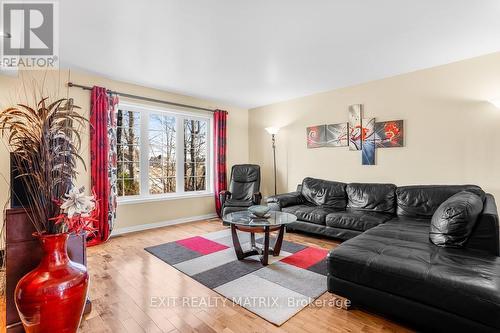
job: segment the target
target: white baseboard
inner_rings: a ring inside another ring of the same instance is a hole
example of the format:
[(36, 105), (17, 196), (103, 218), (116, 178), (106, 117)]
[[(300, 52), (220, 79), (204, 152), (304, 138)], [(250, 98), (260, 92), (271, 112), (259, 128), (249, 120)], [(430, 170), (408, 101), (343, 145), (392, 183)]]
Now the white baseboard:
[(216, 218), (218, 214), (208, 214), (204, 215), (194, 216), (165, 221), (128, 227), (118, 228), (114, 229), (111, 234), (111, 237), (128, 233), (140, 231), (157, 228), (168, 226), (196, 221), (209, 219)]

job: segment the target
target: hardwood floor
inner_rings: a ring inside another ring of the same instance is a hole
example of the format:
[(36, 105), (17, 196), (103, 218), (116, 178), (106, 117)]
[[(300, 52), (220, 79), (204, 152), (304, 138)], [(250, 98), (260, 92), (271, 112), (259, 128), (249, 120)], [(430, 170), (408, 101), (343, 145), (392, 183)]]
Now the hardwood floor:
[[(410, 330), (376, 315), (358, 310), (347, 310), (330, 307), (310, 306), (301, 311), (279, 328), (243, 308), (236, 305), (227, 306), (181, 307), (183, 306), (154, 308), (151, 304), (151, 297), (155, 296), (188, 297), (192, 296), (201, 297), (219, 296), (218, 294), (195, 281), (145, 251), (146, 247), (219, 230), (224, 228), (218, 220), (210, 220), (177, 225), (115, 237), (105, 244), (88, 249), (88, 264), (91, 277), (90, 297), (93, 303), (93, 311), (82, 320), (80, 332), (223, 332), (227, 333), (254, 332), (306, 332), (310, 333), (327, 332), (410, 332)], [(285, 239), (299, 243), (323, 247), (329, 249), (337, 246), (338, 242), (295, 234), (285, 234)], [(333, 299), (334, 295), (326, 293), (319, 298), (323, 300)]]

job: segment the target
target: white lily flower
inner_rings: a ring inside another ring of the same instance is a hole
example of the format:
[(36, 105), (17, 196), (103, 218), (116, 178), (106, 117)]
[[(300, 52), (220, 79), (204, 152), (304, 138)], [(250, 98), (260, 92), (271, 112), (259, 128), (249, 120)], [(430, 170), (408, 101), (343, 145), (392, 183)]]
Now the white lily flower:
[(75, 188), (71, 189), (68, 193), (64, 195), (63, 203), (60, 207), (62, 211), (66, 213), (69, 218), (71, 218), (75, 215), (79, 215), (84, 217), (89, 215), (95, 207), (95, 200), (93, 196), (86, 196), (84, 192), (84, 187), (80, 188), (81, 189)]

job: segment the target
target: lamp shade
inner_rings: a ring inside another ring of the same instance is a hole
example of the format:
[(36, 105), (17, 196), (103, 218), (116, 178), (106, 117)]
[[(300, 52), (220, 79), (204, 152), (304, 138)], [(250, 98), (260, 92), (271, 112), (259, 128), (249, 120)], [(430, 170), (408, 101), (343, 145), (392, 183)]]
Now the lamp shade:
[(500, 109), (500, 98), (496, 99), (495, 99), (488, 101), (495, 106), (495, 107)]
[(270, 134), (273, 135), (279, 134), (278, 133), (280, 129), (279, 127), (268, 127), (264, 129)]

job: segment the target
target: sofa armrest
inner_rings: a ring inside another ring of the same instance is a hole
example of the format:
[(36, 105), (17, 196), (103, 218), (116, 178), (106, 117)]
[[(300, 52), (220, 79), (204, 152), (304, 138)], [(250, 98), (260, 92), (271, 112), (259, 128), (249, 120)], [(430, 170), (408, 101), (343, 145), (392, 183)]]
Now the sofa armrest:
[(476, 249), (486, 251), (496, 256), (500, 256), (500, 236), (499, 219), (496, 205), (494, 197), (490, 194), (486, 194), (482, 213), (480, 214), (472, 232), (465, 246), (467, 248)]
[(262, 194), (259, 192), (252, 194), (252, 201), (254, 205), (260, 205), (262, 198)]
[(221, 203), (222, 208), (223, 207), (225, 203), (225, 201), (231, 197), (231, 192), (230, 192), (226, 190), (222, 190), (224, 191), (220, 191), (219, 195), (219, 199)]
[(279, 210), (286, 207), (294, 205), (298, 205), (304, 203), (305, 201), (304, 197), (298, 192), (292, 192), (288, 193), (280, 194), (273, 196), (271, 196), (267, 198), (267, 204), (273, 208), (279, 208)]

